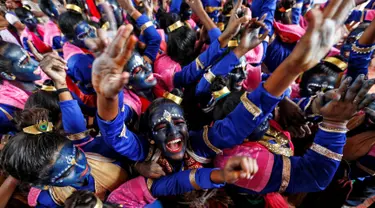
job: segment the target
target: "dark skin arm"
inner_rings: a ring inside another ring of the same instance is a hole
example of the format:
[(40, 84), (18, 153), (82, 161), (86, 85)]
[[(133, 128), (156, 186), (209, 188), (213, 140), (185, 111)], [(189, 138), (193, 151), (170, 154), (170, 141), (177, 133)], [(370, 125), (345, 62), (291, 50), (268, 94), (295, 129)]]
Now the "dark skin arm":
[(360, 38), (359, 40), (359, 44), (367, 45), (370, 44), (374, 44), (375, 42), (375, 21), (372, 21), (368, 28), (367, 28), (363, 34)]
[(8, 202), (16, 188), (19, 182), (14, 178), (12, 176), (8, 176), (7, 178), (0, 187), (0, 208), (5, 208)]

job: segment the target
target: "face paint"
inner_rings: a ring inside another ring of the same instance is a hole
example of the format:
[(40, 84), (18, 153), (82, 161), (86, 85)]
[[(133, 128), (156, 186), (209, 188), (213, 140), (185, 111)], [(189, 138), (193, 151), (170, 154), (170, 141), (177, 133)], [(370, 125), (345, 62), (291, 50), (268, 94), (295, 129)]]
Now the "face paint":
[(311, 96), (316, 95), (317, 92), (325, 92), (334, 89), (336, 83), (337, 77), (329, 75), (323, 74), (317, 74), (315, 75), (314, 75), (309, 79), (305, 90), (308, 94), (309, 95), (301, 95), (304, 96)]
[(84, 42), (85, 39), (90, 38), (96, 38), (97, 36), (96, 29), (92, 26), (90, 26), (86, 21), (82, 21), (76, 25), (75, 30), (75, 36), (73, 40), (72, 41), (73, 44), (79, 47), (83, 48), (87, 48)]
[(116, 0), (109, 0), (107, 1), (111, 6), (112, 10), (113, 10), (116, 21), (118, 26), (121, 26), (124, 22), (123, 16), (123, 12), (122, 8), (121, 8)]
[(82, 182), (90, 173), (90, 168), (87, 163), (87, 160), (83, 152), (76, 147), (71, 143), (64, 146), (61, 150), (51, 171), (51, 184), (47, 184), (49, 185), (61, 187), (73, 185)]
[(60, 14), (64, 13), (66, 10), (63, 4), (58, 0), (50, 0), (50, 5), (49, 3), (50, 7), (46, 9), (48, 9), (47, 13), (46, 13), (49, 17), (54, 19), (57, 20)]
[(340, 52), (343, 57), (344, 57), (346, 62), (347, 62), (350, 54), (350, 49), (351, 51), (352, 46), (355, 42), (357, 40), (360, 38), (366, 28), (356, 28), (351, 32), (345, 40), (341, 48)]
[(186, 149), (186, 143), (189, 136), (186, 122), (183, 116), (183, 111), (179, 105), (172, 103), (167, 103), (159, 106), (154, 110), (150, 116), (150, 121), (149, 125), (151, 128), (152, 133), (152, 137), (155, 142), (156, 146), (160, 149), (165, 157), (174, 160), (182, 160)]
[(189, 20), (191, 18), (192, 14), (192, 9), (188, 8), (190, 9), (187, 9), (181, 12), (180, 17), (181, 15), (181, 19), (182, 21)]
[(150, 89), (156, 85), (157, 81), (153, 75), (152, 68), (150, 64), (146, 61), (143, 58), (138, 52), (133, 52), (132, 56), (131, 57), (126, 66), (125, 70), (130, 73), (130, 79), (129, 84), (136, 90), (145, 90)]
[(41, 72), (38, 68), (39, 63), (32, 59), (25, 50), (18, 46), (14, 44), (8, 43), (3, 52), (1, 55), (8, 59), (12, 63), (12, 67), (9, 71), (14, 75), (15, 75), (17, 80), (22, 81), (28, 82), (39, 80), (41, 79)]
[(243, 81), (245, 80), (247, 76), (246, 67), (246, 61), (245, 57), (241, 57), (240, 62), (240, 64), (236, 66), (235, 67), (228, 75), (229, 79), (229, 85), (230, 91), (234, 92), (235, 91), (240, 91), (242, 88)]
[(38, 24), (38, 22), (34, 15), (30, 12), (29, 11), (24, 19), (21, 19), (21, 22), (26, 25), (26, 27), (32, 30), (36, 28)]

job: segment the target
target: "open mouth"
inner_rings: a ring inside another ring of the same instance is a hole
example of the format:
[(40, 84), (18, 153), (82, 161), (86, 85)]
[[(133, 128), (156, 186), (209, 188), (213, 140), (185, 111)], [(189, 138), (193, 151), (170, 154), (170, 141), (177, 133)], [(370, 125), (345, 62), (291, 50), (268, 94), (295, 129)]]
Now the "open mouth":
[(154, 81), (155, 77), (154, 78), (153, 73), (149, 73), (151, 74), (145, 79), (146, 82), (150, 82)]
[(181, 139), (180, 138), (176, 138), (172, 140), (167, 143), (166, 148), (169, 152), (173, 153), (177, 153), (181, 151), (183, 146), (183, 143)]

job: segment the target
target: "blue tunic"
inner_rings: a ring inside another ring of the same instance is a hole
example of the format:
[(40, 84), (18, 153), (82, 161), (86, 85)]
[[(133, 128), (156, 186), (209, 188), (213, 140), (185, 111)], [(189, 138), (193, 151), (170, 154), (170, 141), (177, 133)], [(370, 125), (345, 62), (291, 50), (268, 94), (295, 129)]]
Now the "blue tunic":
[[(16, 131), (16, 129), (15, 125), (7, 116), (1, 109), (0, 112), (0, 134), (6, 134), (9, 132)], [(11, 116), (14, 117), (16, 112), (21, 110), (15, 107), (3, 104), (0, 103), (0, 108), (1, 108), (5, 111)]]
[(362, 74), (367, 75), (368, 73), (368, 68), (371, 62), (372, 56), (374, 50), (373, 49), (363, 53), (356, 50), (356, 48), (370, 48), (374, 46), (375, 44), (363, 45), (359, 44), (357, 40), (351, 49), (351, 50), (348, 62), (348, 66), (347, 75), (348, 76), (352, 77), (354, 81), (356, 79), (358, 75)]

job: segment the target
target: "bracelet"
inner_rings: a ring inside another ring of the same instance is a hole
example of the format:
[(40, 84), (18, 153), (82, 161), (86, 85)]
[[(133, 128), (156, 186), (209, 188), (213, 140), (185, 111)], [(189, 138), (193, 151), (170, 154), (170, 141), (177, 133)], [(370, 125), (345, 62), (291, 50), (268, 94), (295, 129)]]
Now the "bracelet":
[(372, 52), (375, 48), (375, 46), (365, 47), (360, 47), (355, 44), (352, 45), (352, 50), (357, 53), (362, 54), (364, 54)]
[(59, 95), (64, 92), (70, 92), (68, 88), (60, 88), (62, 89), (58, 89), (56, 90), (57, 94), (58, 95)]
[(347, 128), (333, 127), (332, 127), (325, 125), (323, 122), (319, 124), (319, 128), (324, 131), (328, 132), (337, 133), (347, 133), (348, 131), (348, 129)]
[(140, 31), (141, 29), (141, 33), (143, 33), (143, 31), (150, 27), (154, 25), (151, 21), (149, 21), (147, 22), (141, 26)]
[(212, 83), (216, 77), (211, 71), (210, 68), (207, 73), (204, 74), (204, 77), (208, 83), (209, 82), (211, 85)]

